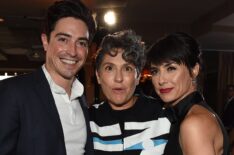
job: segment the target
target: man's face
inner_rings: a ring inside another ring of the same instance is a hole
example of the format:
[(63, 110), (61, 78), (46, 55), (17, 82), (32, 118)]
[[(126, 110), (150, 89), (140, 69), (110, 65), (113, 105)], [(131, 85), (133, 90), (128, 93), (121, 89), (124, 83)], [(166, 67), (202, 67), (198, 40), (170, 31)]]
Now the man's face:
[(73, 80), (75, 76), (85, 62), (88, 52), (88, 40), (89, 36), (88, 29), (85, 23), (81, 20), (71, 17), (62, 18), (58, 20), (53, 31), (52, 30), (49, 41), (47, 37), (44, 33), (41, 37), (44, 49), (46, 52), (46, 61), (45, 65), (47, 70), (55, 81), (60, 81), (65, 79), (68, 80)]
[(233, 87), (229, 87), (228, 86), (227, 91), (228, 98), (230, 98), (234, 97), (234, 88)]
[(104, 56), (99, 68), (96, 72), (98, 82), (101, 86), (102, 90), (108, 101), (113, 110), (121, 110), (130, 108), (135, 102), (133, 95), (135, 89), (139, 82), (139, 78), (137, 77), (137, 73), (136, 68), (133, 64), (126, 62), (122, 57), (122, 51), (120, 50), (117, 55), (113, 57), (107, 54), (105, 55)]

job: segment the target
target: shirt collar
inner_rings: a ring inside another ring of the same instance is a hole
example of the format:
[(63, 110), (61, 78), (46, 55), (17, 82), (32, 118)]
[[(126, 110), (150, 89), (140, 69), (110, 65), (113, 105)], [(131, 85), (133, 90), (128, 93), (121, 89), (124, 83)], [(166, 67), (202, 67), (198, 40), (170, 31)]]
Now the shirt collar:
[[(50, 86), (52, 92), (56, 93), (57, 94), (66, 94), (66, 91), (60, 86), (55, 83), (51, 77), (45, 66), (45, 63), (42, 67), (42, 69)], [(82, 95), (84, 91), (84, 87), (82, 83), (76, 78), (75, 79), (72, 85), (71, 94), (70, 98), (71, 100), (76, 98), (82, 96)]]

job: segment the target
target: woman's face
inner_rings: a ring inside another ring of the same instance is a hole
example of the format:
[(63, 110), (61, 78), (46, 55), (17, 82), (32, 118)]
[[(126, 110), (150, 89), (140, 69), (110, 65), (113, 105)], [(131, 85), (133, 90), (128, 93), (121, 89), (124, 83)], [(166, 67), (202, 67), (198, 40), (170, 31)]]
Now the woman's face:
[(193, 78), (191, 75), (187, 67), (183, 64), (179, 64), (175, 62), (171, 61), (172, 62), (161, 63), (163, 64), (157, 65), (151, 64), (151, 69), (150, 69), (152, 76), (152, 82), (154, 86), (156, 92), (159, 96), (166, 104), (170, 104), (174, 106), (176, 104), (186, 96), (192, 92), (195, 91), (196, 87), (194, 81), (193, 83), (193, 79), (195, 79), (198, 74), (199, 70), (199, 65), (197, 64), (191, 71)]
[(96, 73), (97, 78), (98, 82), (101, 86), (102, 90), (106, 97), (112, 109), (117, 110), (121, 110), (130, 108), (135, 103), (133, 94), (134, 94), (135, 89), (139, 82), (139, 77), (137, 77), (137, 71), (135, 65), (132, 64), (127, 62), (122, 58), (122, 53), (124, 53), (119, 51), (117, 55), (113, 57), (108, 54), (104, 55), (103, 59), (100, 65), (100, 67)]

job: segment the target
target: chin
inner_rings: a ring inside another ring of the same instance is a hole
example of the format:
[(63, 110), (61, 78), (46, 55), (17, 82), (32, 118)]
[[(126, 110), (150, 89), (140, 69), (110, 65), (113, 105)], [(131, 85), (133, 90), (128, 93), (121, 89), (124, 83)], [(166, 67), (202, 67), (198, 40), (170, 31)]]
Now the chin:
[(63, 74), (63, 78), (69, 80), (71, 79), (76, 75), (72, 74)]
[(75, 76), (77, 72), (75, 70), (71, 70), (69, 71), (68, 69), (66, 72), (65, 70), (62, 74), (64, 77), (71, 78)]
[(163, 102), (167, 103), (171, 103), (173, 100), (174, 102), (174, 100), (170, 98), (160, 97), (161, 98)]
[(117, 101), (113, 102), (116, 106), (120, 107), (124, 105), (124, 101)]

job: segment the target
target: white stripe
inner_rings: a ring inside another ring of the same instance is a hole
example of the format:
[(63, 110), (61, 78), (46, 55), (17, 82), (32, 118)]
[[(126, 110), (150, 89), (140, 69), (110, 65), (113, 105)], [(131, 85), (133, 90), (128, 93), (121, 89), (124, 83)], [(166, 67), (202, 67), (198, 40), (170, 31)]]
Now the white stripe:
[(91, 105), (97, 109), (102, 105), (104, 104), (104, 101), (99, 104), (97, 104)]
[(167, 124), (168, 125), (170, 126), (170, 121), (165, 117), (163, 118), (159, 118), (158, 120), (154, 120), (145, 122), (126, 122), (125, 125), (125, 129), (128, 130), (140, 130), (148, 128), (152, 126), (152, 124), (156, 124), (155, 123), (162, 126), (163, 127), (168, 128)]
[(123, 145), (121, 144), (112, 144), (114, 145), (110, 144), (109, 145), (98, 143), (100, 142), (94, 142), (94, 149), (98, 150), (107, 151), (111, 151), (109, 152), (114, 151), (123, 151)]
[(103, 137), (112, 136), (122, 135), (121, 134), (121, 132), (119, 124), (116, 124), (102, 127), (98, 126), (95, 122), (91, 121), (90, 122), (91, 131), (98, 134)]
[(166, 144), (161, 144), (163, 145), (159, 145), (156, 147), (154, 147), (150, 149), (144, 150), (139, 154), (142, 155), (161, 155), (165, 152), (164, 151)]
[(171, 124), (167, 118), (158, 118), (160, 119), (146, 122), (131, 122), (125, 123), (125, 129), (128, 130), (145, 130), (137, 134), (124, 138), (124, 147), (127, 148), (137, 144), (144, 141), (164, 134), (169, 133), (170, 127)]

